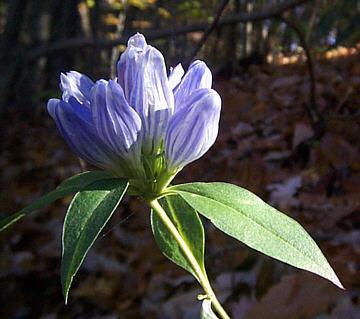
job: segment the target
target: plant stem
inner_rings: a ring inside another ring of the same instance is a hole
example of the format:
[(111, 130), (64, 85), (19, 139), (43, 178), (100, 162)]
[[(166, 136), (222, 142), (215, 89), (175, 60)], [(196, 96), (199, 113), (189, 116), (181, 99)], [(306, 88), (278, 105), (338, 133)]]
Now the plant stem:
[(150, 206), (162, 221), (169, 231), (173, 236), (179, 245), (185, 257), (189, 263), (195, 274), (199, 282), (203, 288), (207, 296), (211, 301), (214, 308), (220, 317), (222, 319), (231, 319), (227, 314), (218, 300), (211, 286), (206, 274), (200, 266), (187, 244), (182, 237), (173, 223), (159, 203), (157, 199), (150, 200), (148, 203)]

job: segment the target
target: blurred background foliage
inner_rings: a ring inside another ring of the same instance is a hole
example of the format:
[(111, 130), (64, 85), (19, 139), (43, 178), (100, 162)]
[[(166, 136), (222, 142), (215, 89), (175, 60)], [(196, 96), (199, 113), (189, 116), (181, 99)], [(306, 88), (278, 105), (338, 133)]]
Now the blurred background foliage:
[[(0, 97), (0, 110), (5, 112), (8, 107), (21, 109), (24, 114), (45, 102), (47, 98), (57, 93), (58, 73), (73, 69), (85, 72), (94, 78), (106, 77), (111, 71), (114, 75), (114, 65), (125, 45), (128, 37), (138, 31), (152, 36), (151, 42), (164, 52), (170, 67), (184, 61), (201, 36), (202, 32), (213, 19), (220, 1), (209, 0), (197, 1), (131, 0), (56, 0), (52, 1), (34, 0), (3, 0), (0, 5), (0, 58), (1, 62)], [(287, 1), (243, 0), (231, 0), (223, 13), (224, 20), (209, 37), (197, 56), (206, 60), (216, 72), (229, 75), (236, 73), (241, 65), (269, 61), (269, 55), (285, 55), (301, 51), (298, 36), (295, 31), (275, 15), (263, 20), (250, 21), (245, 23), (225, 23), (226, 17), (233, 17), (239, 14), (249, 14), (283, 5)], [(304, 32), (307, 43), (313, 52), (323, 52), (339, 45), (350, 46), (355, 45), (360, 35), (360, 25), (359, 0), (319, 0), (317, 1), (291, 1), (305, 4), (294, 8), (283, 13), (288, 19), (297, 21), (298, 27)]]

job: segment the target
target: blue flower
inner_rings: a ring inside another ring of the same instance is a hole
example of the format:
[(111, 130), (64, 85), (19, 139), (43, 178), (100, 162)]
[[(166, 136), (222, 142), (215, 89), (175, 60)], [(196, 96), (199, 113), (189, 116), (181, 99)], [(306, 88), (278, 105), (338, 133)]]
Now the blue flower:
[(129, 39), (127, 48), (121, 56), (117, 66), (118, 77), (109, 81), (100, 80), (95, 83), (85, 75), (74, 71), (61, 75), (62, 99), (49, 99), (48, 109), (60, 132), (71, 148), (77, 155), (92, 164), (109, 171), (117, 176), (128, 178), (135, 187), (154, 191), (162, 188), (186, 165), (204, 155), (214, 142), (217, 136), (221, 105), (221, 99), (217, 92), (211, 89), (212, 75), (205, 63), (200, 61), (193, 62), (186, 73), (180, 64), (173, 68), (167, 76), (164, 58), (157, 49), (147, 44), (144, 36), (138, 33)]

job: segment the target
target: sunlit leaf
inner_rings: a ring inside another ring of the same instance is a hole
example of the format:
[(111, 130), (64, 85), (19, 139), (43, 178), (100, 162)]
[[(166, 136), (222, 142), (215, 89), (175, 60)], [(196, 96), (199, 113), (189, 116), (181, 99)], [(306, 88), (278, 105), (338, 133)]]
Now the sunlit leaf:
[(294, 266), (317, 274), (327, 279), (342, 288), (340, 281), (319, 248), (303, 227), (294, 220), (267, 204), (257, 196), (245, 189), (231, 184), (223, 183), (193, 183), (173, 186), (169, 189), (179, 194), (195, 209), (200, 213), (211, 220), (213, 224), (225, 233), (239, 240), (252, 248), (272, 257)]
[[(197, 212), (181, 197), (177, 195), (173, 196), (168, 196), (160, 200), (161, 205), (190, 249), (203, 271), (205, 271), (204, 262), (204, 231), (202, 223)], [(184, 256), (178, 244), (156, 213), (157, 212), (151, 211), (151, 220), (152, 230), (156, 241), (160, 249), (165, 256), (178, 265), (191, 273), (197, 278), (187, 260)]]

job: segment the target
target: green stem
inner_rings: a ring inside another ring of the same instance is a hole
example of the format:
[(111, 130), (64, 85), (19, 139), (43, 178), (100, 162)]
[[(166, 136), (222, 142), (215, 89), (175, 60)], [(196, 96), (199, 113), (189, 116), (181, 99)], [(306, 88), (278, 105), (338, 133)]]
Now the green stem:
[(150, 206), (162, 221), (169, 231), (173, 236), (179, 245), (185, 257), (196, 275), (198, 280), (203, 288), (207, 296), (211, 301), (213, 307), (219, 315), (221, 319), (231, 319), (227, 314), (218, 300), (212, 288), (206, 275), (203, 271), (187, 244), (182, 237), (173, 223), (159, 203), (157, 199), (155, 199), (148, 202)]

